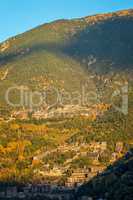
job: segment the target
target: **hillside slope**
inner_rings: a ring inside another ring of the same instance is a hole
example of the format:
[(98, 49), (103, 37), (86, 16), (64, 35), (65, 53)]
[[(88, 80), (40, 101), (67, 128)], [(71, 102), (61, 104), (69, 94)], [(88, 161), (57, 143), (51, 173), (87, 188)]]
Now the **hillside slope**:
[[(55, 87), (59, 90), (74, 92), (81, 91), (81, 85), (93, 75), (94, 79), (89, 79), (88, 90), (96, 91), (98, 75), (104, 75), (103, 80), (112, 78), (112, 73), (122, 73), (124, 69), (127, 73), (132, 71), (133, 57), (132, 58), (133, 44), (132, 36), (133, 34), (133, 11), (131, 10), (119, 11), (121, 12), (86, 17), (81, 19), (69, 20), (61, 20), (42, 25), (34, 29), (10, 39), (0, 45), (0, 89), (1, 93), (0, 102), (1, 106), (7, 106), (5, 99), (5, 92), (9, 87), (14, 85), (26, 87), (30, 90), (38, 91), (42, 91), (51, 87)], [(17, 91), (12, 94), (13, 101), (17, 103)]]
[[(97, 182), (101, 181), (101, 176), (96, 176), (104, 171), (110, 165), (117, 161), (122, 159), (126, 152), (133, 148), (133, 133), (132, 129), (133, 125), (133, 60), (132, 56), (133, 48), (133, 10), (119, 11), (121, 12), (86, 17), (81, 19), (69, 20), (61, 20), (40, 26), (34, 29), (10, 39), (0, 45), (0, 154), (1, 158), (0, 163), (0, 180), (1, 184), (6, 183), (10, 185), (14, 183), (25, 184), (30, 183), (34, 185), (35, 183), (64, 185), (69, 187), (73, 187), (84, 184), (78, 191), (78, 196), (89, 195), (92, 188), (91, 179), (96, 185), (96, 191), (94, 187), (91, 195), (95, 197), (104, 197), (107, 189), (110, 189), (112, 185), (117, 179), (116, 183), (112, 189), (118, 186), (122, 188), (123, 180), (126, 181), (129, 175), (122, 177), (125, 173), (119, 177), (114, 177), (111, 171), (106, 185), (106, 177), (103, 177), (103, 193), (101, 193), (101, 184), (97, 189)], [(35, 108), (31, 107), (30, 100), (27, 105), (22, 100), (22, 104), (17, 107), (9, 106), (5, 100), (5, 94), (8, 88), (13, 86), (17, 87), (10, 95), (10, 100), (15, 103), (19, 102), (20, 95), (19, 89), (23, 90), (27, 96), (24, 100), (30, 99), (34, 91), (43, 93), (44, 97), (49, 94), (43, 103)], [(57, 98), (59, 93), (64, 97), (63, 101)], [(113, 198), (111, 192), (108, 199)]]

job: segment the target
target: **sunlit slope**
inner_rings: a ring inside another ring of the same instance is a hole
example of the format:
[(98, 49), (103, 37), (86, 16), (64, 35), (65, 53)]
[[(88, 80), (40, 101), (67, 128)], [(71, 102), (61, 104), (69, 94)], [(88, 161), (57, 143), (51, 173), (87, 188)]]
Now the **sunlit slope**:
[[(9, 87), (14, 85), (27, 87), (30, 90), (37, 90), (42, 91), (44, 88), (55, 87), (60, 90), (71, 91), (81, 91), (81, 84), (90, 76), (95, 73), (101, 74), (105, 74), (117, 71), (131, 71), (133, 62), (132, 54), (133, 46), (132, 36), (133, 34), (133, 10), (127, 10), (120, 12), (102, 15), (98, 15), (74, 20), (61, 20), (42, 25), (34, 29), (10, 39), (0, 45), (0, 51), (0, 94), (0, 101), (2, 105), (6, 105), (4, 98), (5, 92)], [(95, 91), (95, 80), (91, 80), (89, 85), (92, 90)], [(17, 99), (17, 94), (14, 94), (13, 98)]]

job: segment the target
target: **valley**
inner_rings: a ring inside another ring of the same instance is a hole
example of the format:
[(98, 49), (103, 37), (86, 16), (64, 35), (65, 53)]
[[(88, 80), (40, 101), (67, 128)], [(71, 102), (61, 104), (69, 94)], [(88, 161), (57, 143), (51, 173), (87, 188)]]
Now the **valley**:
[(133, 147), (133, 58), (132, 54), (133, 50), (133, 9), (106, 14), (103, 14), (76, 19), (68, 20), (59, 20), (45, 24), (9, 39), (0, 44), (0, 159), (0, 199), (25, 199), (84, 200), (112, 199), (123, 200), (120, 194), (129, 191), (129, 195), (124, 200), (132, 200), (133, 183), (127, 181), (129, 176), (132, 181), (133, 175), (133, 164), (132, 166), (133, 155), (132, 151)]

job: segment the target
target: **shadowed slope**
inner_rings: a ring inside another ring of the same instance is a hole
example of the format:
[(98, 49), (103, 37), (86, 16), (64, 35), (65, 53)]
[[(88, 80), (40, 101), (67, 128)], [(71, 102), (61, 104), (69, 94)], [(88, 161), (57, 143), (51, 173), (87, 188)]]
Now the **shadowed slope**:
[(125, 156), (116, 162), (111, 166), (110, 166), (101, 174), (96, 176), (96, 177), (86, 184), (82, 186), (78, 189), (77, 195), (78, 199), (81, 199), (81, 196), (85, 196), (92, 197), (95, 199), (101, 198), (109, 200), (132, 200), (133, 198), (133, 149), (131, 149)]

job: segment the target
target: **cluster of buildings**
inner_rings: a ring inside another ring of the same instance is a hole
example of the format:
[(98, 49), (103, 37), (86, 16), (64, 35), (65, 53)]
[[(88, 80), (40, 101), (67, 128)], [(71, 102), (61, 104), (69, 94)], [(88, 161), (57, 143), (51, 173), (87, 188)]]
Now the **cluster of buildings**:
[[(60, 106), (56, 108), (49, 110), (47, 108), (38, 110), (33, 112), (32, 111), (31, 117), (34, 119), (38, 120), (42, 119), (46, 119), (66, 117), (67, 119), (67, 117), (71, 118), (77, 116), (87, 117), (91, 117), (92, 118), (94, 114), (95, 117), (100, 114), (99, 112), (103, 110), (103, 111), (108, 109), (108, 105), (101, 104), (100, 106), (99, 104), (92, 107), (91, 108), (78, 105), (68, 105)], [(29, 118), (29, 113), (31, 113), (31, 111), (29, 110), (23, 109), (25, 110), (13, 111), (13, 113), (11, 115), (12, 118), (16, 118), (18, 119), (25, 120)]]
[[(56, 108), (50, 109), (52, 110), (43, 109), (32, 112), (31, 118), (32, 116), (32, 118), (37, 120), (44, 119), (56, 118), (65, 117), (73, 117), (81, 112), (83, 109), (82, 107), (74, 105), (67, 105), (65, 106)], [(23, 109), (25, 110), (13, 111), (13, 113), (11, 115), (12, 118), (16, 118), (18, 119), (25, 120), (29, 118), (29, 114), (30, 112), (31, 111)], [(88, 111), (85, 109), (84, 107), (84, 111)]]
[[(106, 169), (106, 165), (103, 165), (99, 160), (99, 156), (105, 152), (106, 152), (107, 148), (107, 142), (92, 142), (89, 144), (85, 144), (72, 146), (70, 145), (66, 145), (59, 147), (55, 150), (54, 149), (54, 153), (59, 152), (69, 152), (70, 150), (75, 151), (75, 156), (66, 160), (62, 165), (54, 165), (52, 169), (48, 164), (42, 169), (36, 169), (35, 172), (36, 176), (37, 174), (43, 178), (44, 177), (50, 177), (55, 179), (53, 180), (57, 180), (57, 184), (62, 177), (66, 177), (67, 172), (69, 171), (71, 172), (65, 181), (65, 186), (68, 187), (72, 188), (76, 186), (79, 186), (86, 182), (87, 182), (97, 175), (102, 173)], [(82, 169), (77, 167), (77, 169), (72, 170), (71, 165), (73, 161), (79, 158), (83, 156), (88, 157), (88, 159), (91, 159), (91, 164), (88, 166), (86, 166)], [(114, 162), (123, 155), (122, 151), (124, 146), (123, 142), (116, 142), (115, 152), (113, 152), (111, 156), (110, 163)], [(44, 157), (40, 158), (43, 159), (43, 158)], [(45, 158), (45, 153), (44, 156)]]
[(61, 187), (54, 185), (32, 185), (30, 184), (26, 186), (9, 186), (1, 188), (0, 189), (0, 199), (12, 199), (14, 200), (15, 198), (27, 200), (28, 199), (33, 199), (37, 197), (43, 197), (43, 199), (48, 200), (46, 199), (51, 200), (55, 199), (60, 200), (74, 200), (75, 190), (73, 189), (62, 187)]
[(32, 118), (37, 119), (35, 120), (44, 119), (56, 118), (65, 117), (72, 117), (80, 115), (83, 113), (86, 115), (88, 114), (89, 116), (90, 109), (77, 105), (67, 105), (60, 107), (51, 109), (50, 111), (40, 110), (33, 113)]
[[(42, 184), (34, 185), (30, 184), (26, 186), (5, 186), (1, 188), (0, 189), (0, 199), (6, 200), (9, 199), (13, 200), (18, 199), (28, 200), (33, 199), (31, 200), (35, 199), (54, 200), (93, 200), (93, 198), (88, 196), (82, 196), (78, 198), (76, 194), (78, 188), (71, 188), (54, 185), (40, 185)], [(100, 198), (96, 200), (106, 200)]]
[(105, 169), (107, 167), (100, 165), (96, 165), (98, 166), (90, 166), (89, 168), (79, 169), (78, 169), (74, 171), (73, 172), (70, 177), (68, 177), (65, 185), (67, 185), (65, 186), (71, 188), (75, 187), (78, 187), (85, 183), (86, 182), (90, 181), (92, 179), (98, 174), (102, 173)]
[[(68, 187), (72, 188), (76, 186), (79, 186), (88, 181), (98, 174), (102, 173), (105, 169), (106, 167), (99, 162), (99, 155), (105, 151), (106, 151), (107, 147), (107, 143), (105, 142), (93, 142), (89, 144), (84, 144), (80, 145), (76, 144), (77, 145), (66, 145), (58, 147), (55, 151), (54, 149), (54, 153), (59, 152), (69, 152), (71, 149), (74, 153), (75, 150), (75, 156), (66, 160), (61, 166), (56, 165), (52, 168), (47, 164), (42, 170), (38, 169), (37, 169), (34, 171), (36, 175), (38, 175), (37, 174), (43, 178), (44, 177), (51, 177), (57, 180), (58, 180), (62, 177), (66, 177), (67, 172), (70, 171), (71, 171), (70, 175), (68, 176), (64, 183), (66, 187)], [(79, 158), (80, 158), (80, 156), (87, 157), (92, 160), (91, 164), (89, 166), (85, 166), (83, 169), (79, 168), (76, 169), (72, 171), (71, 169), (71, 165), (73, 161)], [(43, 157), (41, 158), (42, 160), (43, 158)], [(39, 160), (39, 157), (37, 157), (38, 158)]]

